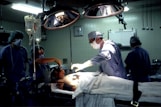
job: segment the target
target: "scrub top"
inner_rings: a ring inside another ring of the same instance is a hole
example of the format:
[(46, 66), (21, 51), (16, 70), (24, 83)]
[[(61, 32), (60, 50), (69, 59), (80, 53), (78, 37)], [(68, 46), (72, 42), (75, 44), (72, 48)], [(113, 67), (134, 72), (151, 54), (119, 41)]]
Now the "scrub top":
[[(35, 62), (35, 68), (36, 72), (35, 70), (36, 77), (37, 78), (35, 78), (37, 83), (45, 82), (49, 82), (49, 77), (48, 79), (49, 75), (49, 72), (50, 68), (47, 62), (46, 64), (41, 64), (37, 62)], [(34, 72), (34, 66), (33, 61), (34, 63), (33, 58), (33, 50), (31, 50), (31, 59), (29, 63), (29, 71), (31, 78), (33, 76)], [(35, 59), (40, 58), (44, 58), (45, 57), (44, 54), (42, 54), (40, 55), (38, 51), (39, 51), (38, 47), (36, 47), (35, 50)]]
[(1, 73), (3, 71), (8, 81), (11, 82), (15, 83), (20, 81), (21, 78), (26, 76), (26, 65), (28, 61), (28, 58), (26, 48), (22, 47), (16, 48), (12, 48), (10, 44), (8, 45), (7, 45), (1, 49), (0, 53), (1, 69), (2, 70)]
[(101, 50), (100, 48), (98, 55), (97, 55), (93, 58), (91, 60), (93, 64), (99, 64), (100, 71), (105, 73), (110, 76), (115, 76), (123, 78), (126, 78), (126, 73), (125, 68), (123, 64), (121, 53), (118, 46), (113, 42), (110, 40), (106, 40), (108, 41), (105, 41), (103, 46)]
[(149, 78), (149, 74), (151, 69), (151, 65), (149, 56), (148, 52), (144, 49), (140, 47), (135, 47), (127, 56), (125, 60), (126, 65), (128, 70), (132, 71), (131, 72), (131, 74), (132, 80), (142, 82), (146, 82), (150, 81)]

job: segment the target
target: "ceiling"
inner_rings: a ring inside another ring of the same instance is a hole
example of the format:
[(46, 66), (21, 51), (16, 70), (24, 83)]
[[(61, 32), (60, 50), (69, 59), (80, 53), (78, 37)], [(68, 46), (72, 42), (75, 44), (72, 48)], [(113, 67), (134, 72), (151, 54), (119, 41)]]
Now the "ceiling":
[[(24, 21), (24, 16), (27, 15), (29, 14), (27, 13), (26, 13), (18, 11), (11, 9), (11, 5), (12, 3), (16, 3), (21, 2), (30, 4), (35, 5), (42, 7), (43, 2), (43, 0), (0, 0), (1, 7), (0, 18), (1, 20), (5, 20), (10, 21), (19, 22), (23, 23)], [(160, 7), (161, 9), (161, 1), (159, 0), (117, 0), (123, 2), (123, 3), (127, 3), (128, 6), (134, 10), (131, 11), (140, 11), (138, 10), (146, 6), (147, 7), (152, 7), (159, 8), (161, 11)], [(45, 3), (46, 8), (50, 4), (55, 5), (53, 4), (59, 5), (57, 4), (67, 6), (75, 8), (82, 8), (86, 6), (94, 0), (44, 0), (44, 1), (48, 1)], [(105, 1), (109, 1), (111, 0), (107, 0)]]

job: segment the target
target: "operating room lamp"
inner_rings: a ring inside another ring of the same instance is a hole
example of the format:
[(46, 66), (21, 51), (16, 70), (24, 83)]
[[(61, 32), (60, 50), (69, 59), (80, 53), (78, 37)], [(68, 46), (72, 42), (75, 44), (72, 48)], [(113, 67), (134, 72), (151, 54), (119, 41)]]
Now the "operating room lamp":
[[(72, 24), (77, 21), (80, 17), (80, 13), (75, 9), (67, 7), (55, 5), (55, 7), (53, 7), (48, 11), (44, 12), (45, 16), (43, 16), (43, 24), (44, 28), (48, 29), (49, 30), (53, 30), (63, 28), (68, 26)], [(102, 18), (107, 17), (114, 16), (118, 15), (119, 17), (117, 17), (120, 21), (120, 15), (124, 10), (124, 6), (123, 6), (116, 0), (95, 0), (89, 4), (85, 7), (84, 8), (83, 16), (86, 18)]]
[(91, 1), (91, 5), (90, 3), (86, 8), (84, 8), (83, 16), (87, 18), (101, 18), (113, 16), (117, 15), (123, 12), (124, 8), (121, 4), (122, 3), (120, 3), (116, 0), (96, 0), (92, 2)]
[(126, 22), (124, 20), (123, 14), (122, 14), (124, 10), (124, 6), (117, 0), (96, 0), (92, 2), (91, 1), (91, 5), (90, 3), (87, 7), (85, 7), (83, 12), (83, 16), (90, 19), (103, 18), (112, 16), (116, 16), (118, 18), (119, 22), (120, 23), (124, 25), (124, 29), (126, 29)]
[(48, 11), (46, 11), (42, 14), (44, 15), (43, 18), (43, 24), (44, 28), (49, 29), (47, 30), (52, 30), (64, 28), (76, 22), (80, 17), (80, 16), (79, 12), (75, 9), (68, 7), (57, 6), (52, 8)]

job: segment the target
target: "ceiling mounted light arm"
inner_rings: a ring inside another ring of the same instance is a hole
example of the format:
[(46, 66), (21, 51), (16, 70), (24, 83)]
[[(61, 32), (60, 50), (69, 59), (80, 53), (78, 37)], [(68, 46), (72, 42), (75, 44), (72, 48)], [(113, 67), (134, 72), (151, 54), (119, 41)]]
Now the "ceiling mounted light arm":
[(122, 12), (121, 14), (116, 15), (117, 19), (118, 17), (119, 23), (123, 24), (125, 30), (126, 28), (127, 23), (124, 21), (124, 19)]
[(42, 0), (42, 10), (44, 13), (45, 9), (45, 1), (47, 0)]
[(101, 1), (103, 2), (99, 1), (95, 1), (88, 5), (84, 10), (83, 16), (89, 18), (102, 18), (107, 17), (114, 16), (123, 12), (124, 9), (122, 5), (120, 5), (122, 4), (114, 0), (112, 1), (108, 0), (110, 1)]
[(0, 30), (4, 30), (2, 23), (3, 23), (2, 20), (3, 19), (2, 16), (2, 5), (0, 3)]

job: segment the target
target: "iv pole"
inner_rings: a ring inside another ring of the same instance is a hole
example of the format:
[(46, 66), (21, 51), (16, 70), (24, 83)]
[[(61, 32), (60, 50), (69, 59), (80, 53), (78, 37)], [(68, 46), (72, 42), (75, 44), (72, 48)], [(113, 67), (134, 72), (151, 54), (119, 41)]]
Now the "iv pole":
[(34, 47), (32, 47), (33, 50), (33, 54), (32, 52), (33, 56), (32, 60), (33, 58), (33, 69), (34, 71), (33, 76), (33, 80), (36, 80), (36, 75), (34, 74), (36, 74), (35, 59), (35, 38), (34, 33), (35, 33), (34, 29), (35, 17), (32, 15), (28, 15), (24, 17), (25, 23), (25, 30), (29, 37), (29, 45)]
[(35, 44), (37, 43), (38, 46), (41, 39), (40, 35), (41, 37), (41, 23), (40, 19), (36, 19), (33, 15), (28, 15), (24, 17), (25, 23), (25, 30), (29, 36), (29, 45), (32, 46), (33, 51), (32, 55), (33, 53), (33, 59), (32, 57), (33, 61), (33, 72), (34, 70), (33, 75), (33, 80), (36, 80), (36, 72), (35, 57)]
[[(24, 17), (25, 23), (25, 30), (26, 32), (29, 36), (29, 44), (31, 47), (33, 51), (32, 53), (33, 57), (32, 55), (33, 69), (33, 79), (35, 82), (37, 78), (36, 77), (36, 64), (35, 59), (36, 61), (35, 54), (35, 44), (38, 45), (39, 48), (39, 44), (41, 40), (41, 20), (37, 15), (37, 17), (33, 15), (27, 15)], [(35, 85), (36, 91), (37, 93), (37, 84), (38, 86), (37, 82)], [(44, 0), (43, 0), (42, 5), (43, 3), (43, 13), (44, 11)], [(25, 1), (28, 2), (27, 0)]]

